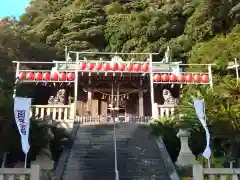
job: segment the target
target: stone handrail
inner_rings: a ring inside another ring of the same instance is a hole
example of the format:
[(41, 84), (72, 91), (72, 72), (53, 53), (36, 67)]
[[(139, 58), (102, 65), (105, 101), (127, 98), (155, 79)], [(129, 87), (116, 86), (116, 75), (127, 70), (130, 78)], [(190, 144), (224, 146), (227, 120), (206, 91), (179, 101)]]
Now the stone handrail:
[(230, 178), (228, 177), (232, 177), (229, 179), (233, 180), (237, 180), (239, 179), (238, 177), (240, 174), (240, 168), (207, 168), (203, 168), (203, 166), (199, 164), (194, 164), (193, 167), (193, 180), (204, 180), (206, 175), (206, 178), (207, 176), (209, 180), (214, 180), (217, 178), (215, 177), (220, 177), (220, 180), (226, 180)]
[(97, 124), (101, 122), (101, 116), (78, 116), (77, 119), (80, 124)]
[(54, 120), (65, 120), (70, 119), (71, 109), (71, 105), (32, 105), (31, 114), (31, 116), (34, 116), (38, 118), (42, 119), (46, 117), (49, 117), (53, 119)]
[(19, 178), (19, 180), (25, 180), (26, 178), (26, 177), (30, 176), (29, 180), (40, 180), (40, 171), (41, 173), (40, 166), (38, 165), (32, 165), (31, 168), (0, 168), (0, 180), (13, 180)]
[[(77, 117), (77, 121), (81, 124), (109, 124), (113, 123), (113, 120), (111, 116), (102, 116), (96, 115), (98, 116), (79, 116)], [(137, 116), (126, 116), (128, 117), (122, 116), (118, 116), (120, 117), (115, 117), (115, 122), (118, 123), (134, 123), (145, 124), (149, 124), (151, 122), (152, 118), (151, 116), (141, 116), (143, 117)]]
[(157, 110), (158, 108), (158, 113), (159, 117), (169, 117), (173, 116), (175, 111), (176, 105), (158, 105), (157, 108), (158, 106)]
[(160, 153), (162, 157), (162, 159), (164, 163), (166, 171), (168, 174), (171, 180), (180, 180), (179, 176), (178, 175), (174, 165), (170, 156), (162, 139), (160, 138), (162, 137), (158, 137), (157, 139), (156, 137), (157, 144), (161, 153)]
[(142, 124), (147, 124), (151, 123), (152, 119), (152, 117), (150, 116), (129, 116), (128, 118), (128, 122), (132, 123), (130, 122)]

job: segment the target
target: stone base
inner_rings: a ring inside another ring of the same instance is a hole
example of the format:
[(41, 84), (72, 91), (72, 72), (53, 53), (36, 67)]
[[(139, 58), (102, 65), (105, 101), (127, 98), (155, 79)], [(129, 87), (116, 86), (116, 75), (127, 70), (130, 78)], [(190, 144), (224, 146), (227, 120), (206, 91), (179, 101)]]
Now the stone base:
[(179, 167), (186, 167), (191, 166), (197, 162), (194, 155), (190, 153), (188, 154), (179, 154), (178, 158), (175, 164)]
[(36, 158), (36, 161), (34, 161), (30, 164), (36, 164), (40, 166), (40, 168), (46, 170), (46, 169), (48, 170), (52, 170), (54, 166), (54, 161), (52, 161), (52, 159), (47, 156), (42, 155), (38, 155)]
[(177, 165), (176, 169), (179, 175), (181, 174), (182, 177), (192, 177), (192, 173), (193, 169), (192, 168), (194, 167), (190, 166), (183, 166), (185, 167), (181, 166), (180, 167), (178, 166)]

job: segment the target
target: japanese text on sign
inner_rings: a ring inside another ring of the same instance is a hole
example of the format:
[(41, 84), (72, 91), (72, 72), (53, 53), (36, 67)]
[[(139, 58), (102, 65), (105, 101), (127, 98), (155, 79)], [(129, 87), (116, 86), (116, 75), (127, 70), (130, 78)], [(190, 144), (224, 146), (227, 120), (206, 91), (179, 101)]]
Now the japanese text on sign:
[(26, 135), (26, 129), (25, 116), (25, 112), (26, 114), (25, 110), (17, 110), (17, 118), (20, 123), (19, 122), (20, 128), (20, 132), (24, 135)]

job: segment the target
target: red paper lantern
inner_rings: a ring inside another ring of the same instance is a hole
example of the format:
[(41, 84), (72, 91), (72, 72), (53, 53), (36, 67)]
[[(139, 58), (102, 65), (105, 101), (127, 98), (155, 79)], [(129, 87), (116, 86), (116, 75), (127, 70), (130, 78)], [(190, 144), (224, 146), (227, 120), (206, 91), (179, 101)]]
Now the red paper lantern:
[(143, 66), (142, 64), (142, 69), (145, 73), (146, 72), (149, 70), (149, 65), (148, 64), (144, 64)]
[(136, 71), (140, 71), (141, 69), (141, 65), (139, 64), (135, 64), (134, 67), (135, 72)]
[(58, 73), (54, 72), (52, 73), (51, 74), (51, 80), (57, 81), (58, 79)]
[(26, 79), (26, 73), (21, 72), (20, 74), (19, 72), (19, 76), (18, 76), (20, 80)]
[(102, 68), (102, 64), (101, 63), (97, 63), (96, 66), (96, 70), (101, 70)]
[(172, 82), (176, 82), (177, 80), (177, 76), (175, 74), (171, 74), (170, 77), (170, 81)]
[(197, 75), (194, 75), (194, 82), (199, 83), (200, 83), (202, 79), (200, 75), (199, 74), (195, 74)]
[(48, 73), (44, 73), (43, 76), (43, 80), (50, 80), (50, 74)]
[(208, 83), (209, 81), (209, 76), (205, 74), (205, 75), (202, 76), (202, 82), (204, 83)]
[(72, 72), (71, 72), (67, 74), (67, 78), (69, 81), (73, 81), (75, 78), (75, 74)]
[(94, 68), (94, 64), (93, 63), (89, 63), (88, 66), (88, 70), (93, 70)]
[(40, 73), (36, 73), (35, 75), (35, 79), (38, 80), (42, 80), (42, 74)]
[(132, 71), (133, 71), (133, 65), (132, 64), (128, 64), (127, 66), (127, 70)]
[(80, 63), (80, 70), (85, 70), (86, 68), (86, 63)]
[(182, 74), (180, 74), (177, 79), (178, 79), (178, 82), (185, 82), (185, 76)]
[(163, 74), (161, 78), (163, 82), (165, 82), (169, 81), (169, 76), (167, 74)]
[(63, 81), (67, 80), (67, 77), (65, 73), (60, 73), (59, 76), (59, 80)]
[(115, 71), (118, 70), (118, 64), (116, 63), (112, 64), (111, 65), (111, 70)]
[(33, 73), (29, 72), (26, 77), (28, 80), (34, 80), (34, 76), (35, 77)]
[(186, 75), (186, 81), (189, 82), (189, 83), (193, 81), (193, 76), (191, 74), (187, 74), (189, 75)]
[(154, 81), (158, 81), (157, 82), (161, 81), (161, 76), (159, 74), (155, 74), (154, 77)]
[(125, 69), (125, 65), (123, 64), (122, 63), (119, 67), (120, 72), (121, 71), (124, 71)]
[(105, 63), (107, 64), (104, 64), (104, 69), (105, 71), (109, 71), (110, 69), (111, 68), (109, 63)]

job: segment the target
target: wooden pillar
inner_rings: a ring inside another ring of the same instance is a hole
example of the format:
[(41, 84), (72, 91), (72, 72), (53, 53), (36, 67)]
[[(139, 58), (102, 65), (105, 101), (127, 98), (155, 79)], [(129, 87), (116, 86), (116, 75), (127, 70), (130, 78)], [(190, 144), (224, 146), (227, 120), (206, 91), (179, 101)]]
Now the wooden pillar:
[(117, 116), (115, 118), (116, 121), (119, 121), (119, 107), (120, 93), (120, 86), (118, 82), (117, 87), (117, 91), (116, 104), (116, 109), (117, 107), (116, 114)]
[(144, 109), (143, 102), (144, 104), (143, 99), (143, 90), (141, 89), (138, 94), (139, 96), (139, 104), (138, 102), (139, 106), (138, 104), (139, 112), (138, 110), (139, 113), (137, 114), (141, 117), (145, 116), (144, 115)]
[[(77, 106), (78, 92), (78, 71), (79, 63), (80, 62), (76, 61), (75, 70), (75, 75), (74, 90), (74, 112), (73, 110), (74, 114), (73, 119), (76, 120), (77, 116)], [(78, 56), (77, 57), (78, 59)]]
[[(138, 99), (138, 115), (139, 117), (143, 117), (144, 115), (144, 106), (143, 93), (143, 89), (139, 89), (141, 90), (138, 92), (139, 101)], [(142, 87), (142, 80), (140, 80), (140, 87)]]
[(105, 100), (101, 100), (101, 116), (106, 117), (107, 117), (108, 104), (107, 103)]
[(89, 85), (87, 95), (88, 102), (87, 100), (88, 108), (87, 106), (88, 115), (91, 116), (92, 112), (91, 114), (92, 110), (92, 94), (91, 81), (91, 77), (89, 77), (88, 87)]
[(151, 108), (152, 114), (151, 112), (152, 117), (155, 117), (156, 113), (155, 103), (154, 98), (154, 86), (153, 82), (154, 84), (153, 79), (153, 67), (152, 58), (152, 54), (149, 54), (149, 59), (150, 69), (149, 73), (150, 77), (150, 90), (151, 104)]

